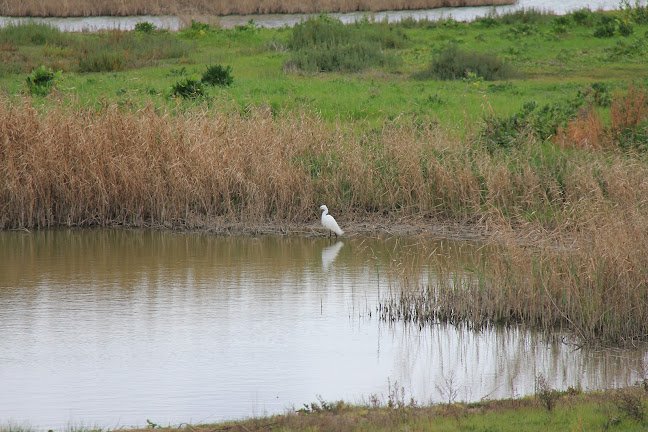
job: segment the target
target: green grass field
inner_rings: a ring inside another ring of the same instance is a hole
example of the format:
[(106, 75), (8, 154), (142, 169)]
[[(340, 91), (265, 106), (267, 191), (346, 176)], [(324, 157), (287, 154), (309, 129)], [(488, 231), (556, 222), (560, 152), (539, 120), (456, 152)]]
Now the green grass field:
[[(32, 70), (41, 65), (63, 72), (56, 86), (59, 93), (83, 104), (110, 101), (129, 106), (178, 104), (169, 98), (171, 86), (183, 77), (203, 73), (207, 66), (217, 64), (231, 66), (235, 85), (224, 89), (210, 88), (203, 99), (223, 99), (233, 101), (242, 108), (251, 104), (271, 107), (273, 112), (304, 110), (314, 112), (326, 119), (376, 126), (397, 120), (419, 123), (436, 123), (461, 129), (466, 121), (475, 122), (488, 115), (504, 116), (514, 113), (530, 100), (542, 105), (576, 97), (594, 83), (603, 83), (610, 92), (625, 88), (629, 82), (648, 78), (645, 63), (648, 53), (648, 24), (635, 19), (627, 36), (621, 35), (618, 23), (633, 21), (628, 12), (590, 13), (578, 22), (572, 16), (560, 17), (533, 11), (510, 16), (486, 18), (472, 24), (452, 21), (387, 23), (365, 21), (352, 26), (336, 26), (332, 31), (351, 27), (357, 32), (348, 43), (378, 45), (381, 53), (390, 57), (388, 62), (360, 66), (360, 70), (323, 72), (312, 70), (301, 71), (290, 66), (290, 59), (297, 54), (289, 48), (294, 29), (262, 29), (251, 24), (230, 30), (222, 30), (204, 25), (195, 25), (173, 35), (163, 31), (65, 34), (43, 26), (23, 25), (0, 30), (0, 88), (11, 96), (25, 91), (25, 78)], [(477, 76), (465, 76), (456, 80), (416, 79), (412, 76), (424, 70), (448, 44), (466, 52), (496, 56), (516, 70), (516, 76), (503, 81), (486, 81)], [(617, 28), (611, 37), (595, 37), (596, 30), (609, 18)], [(339, 57), (349, 56), (348, 52), (340, 50)]]

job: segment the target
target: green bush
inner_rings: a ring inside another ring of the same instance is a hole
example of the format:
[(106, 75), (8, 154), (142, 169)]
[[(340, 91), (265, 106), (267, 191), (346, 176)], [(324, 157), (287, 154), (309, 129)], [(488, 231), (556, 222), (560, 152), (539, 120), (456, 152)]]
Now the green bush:
[(61, 72), (54, 72), (51, 68), (47, 68), (43, 65), (32, 71), (30, 75), (26, 79), (28, 88), (31, 94), (42, 96), (47, 95), (56, 84), (55, 80), (61, 76)]
[(615, 31), (615, 27), (614, 23), (608, 23), (604, 24), (600, 24), (595, 30), (593, 36), (599, 38), (609, 38), (614, 36)]
[(544, 141), (555, 135), (560, 127), (565, 125), (577, 115), (579, 109), (585, 102), (580, 94), (573, 98), (540, 107), (535, 101), (528, 102), (516, 113), (510, 116), (501, 118), (493, 116), (486, 117), (480, 133), (480, 141), (491, 151), (501, 148), (517, 147), (520, 143), (527, 142), (526, 137), (533, 136), (540, 140)]
[(231, 66), (211, 65), (213, 66), (208, 66), (206, 71), (202, 75), (201, 79), (202, 83), (209, 85), (225, 87), (230, 86), (233, 84), (234, 79), (231, 74), (232, 69)]
[(628, 22), (624, 21), (619, 21), (618, 26), (618, 30), (620, 35), (626, 37), (630, 36), (634, 31), (634, 28), (632, 24)]
[(179, 96), (186, 99), (195, 99), (204, 96), (204, 91), (202, 83), (197, 75), (188, 76), (172, 85), (172, 96)]
[(350, 25), (343, 24), (340, 20), (324, 15), (315, 18), (311, 18), (294, 26), (290, 37), (287, 42), (287, 46), (291, 53), (290, 59), (284, 64), (288, 68), (295, 68), (309, 72), (324, 71), (339, 71), (352, 72), (378, 66), (392, 66), (399, 63), (397, 56), (385, 52), (385, 50), (404, 46), (406, 38), (400, 27), (379, 23), (371, 23), (366, 20)]
[(590, 9), (586, 8), (582, 8), (582, 9), (572, 12), (571, 16), (575, 23), (579, 25), (586, 26), (591, 26), (593, 19), (593, 15)]
[(417, 79), (427, 79), (458, 80), (466, 78), (471, 74), (488, 81), (501, 80), (509, 79), (517, 76), (518, 72), (510, 64), (506, 63), (493, 54), (479, 53), (473, 52), (469, 53), (459, 49), (456, 44), (451, 44), (444, 49), (430, 64), (425, 70), (415, 74), (413, 77)]
[(141, 21), (136, 24), (134, 28), (135, 33), (136, 32), (143, 33), (152, 33), (155, 29), (156, 31), (156, 26), (153, 24), (147, 21)]

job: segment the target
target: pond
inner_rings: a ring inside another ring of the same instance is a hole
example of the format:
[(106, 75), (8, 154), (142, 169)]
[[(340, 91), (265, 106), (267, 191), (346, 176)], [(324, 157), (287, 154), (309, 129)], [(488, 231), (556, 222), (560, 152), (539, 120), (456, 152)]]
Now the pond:
[[(494, 11), (501, 14), (521, 9), (533, 8), (552, 11), (561, 14), (585, 7), (592, 9), (612, 10), (619, 8), (619, 0), (599, 0), (591, 1), (586, 4), (581, 0), (518, 0), (514, 5), (490, 7), (439, 8), (426, 10), (398, 11), (391, 11), (379, 12), (368, 14), (378, 20), (387, 19), (392, 22), (399, 21), (405, 18), (424, 19), (434, 20), (451, 17), (459, 21), (469, 21), (481, 16), (485, 16)], [(34, 18), (35, 21), (47, 23), (62, 30), (75, 32), (87, 30), (92, 31), (107, 29), (133, 30), (137, 23), (143, 21), (151, 22), (159, 28), (177, 31), (184, 27), (184, 23), (180, 18), (173, 16), (146, 16), (112, 17), (99, 17), (41, 18)], [(269, 14), (267, 15), (236, 15), (220, 17), (219, 22), (222, 28), (232, 28), (237, 25), (245, 24), (252, 18), (257, 25), (264, 27), (275, 28), (285, 26), (292, 26), (305, 19), (308, 15), (300, 14)], [(363, 18), (367, 14), (363, 12), (353, 13), (335, 13), (329, 14), (346, 23), (350, 23)], [(0, 17), (0, 26), (24, 20), (24, 18), (18, 18)]]
[(376, 317), (376, 306), (407, 275), (424, 283), (456, 271), (479, 255), (493, 251), (477, 243), (415, 238), (381, 237), (352, 237), (336, 239), (307, 236), (224, 237), (205, 233), (182, 233), (139, 230), (49, 230), (36, 232), (0, 232), (0, 418), (0, 425), (23, 424), (42, 430), (60, 430), (72, 426), (99, 427), (146, 426), (147, 419), (160, 425), (207, 422), (284, 412), (321, 399), (328, 401), (367, 402), (373, 397), (385, 404), (396, 388), (420, 403), (514, 397), (533, 394), (535, 378), (541, 374), (553, 388), (603, 389), (631, 385), (647, 373), (648, 350), (575, 350), (573, 346), (547, 340), (521, 328), (493, 329), (478, 332), (448, 325), (416, 326), (384, 322)]

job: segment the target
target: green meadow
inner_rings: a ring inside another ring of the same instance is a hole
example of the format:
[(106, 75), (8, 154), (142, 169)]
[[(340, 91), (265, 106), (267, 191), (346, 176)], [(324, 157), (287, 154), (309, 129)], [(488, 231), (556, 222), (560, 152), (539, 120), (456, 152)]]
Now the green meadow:
[[(251, 105), (268, 107), (275, 113), (305, 109), (331, 121), (358, 122), (363, 125), (376, 126), (395, 121), (439, 124), (459, 129), (486, 116), (506, 116), (517, 112), (529, 101), (543, 106), (571, 100), (591, 93), (594, 83), (608, 100), (613, 91), (625, 90), (629, 82), (646, 79), (645, 61), (648, 53), (647, 24), (633, 9), (608, 13), (594, 12), (585, 9), (566, 16), (557, 16), (532, 10), (501, 16), (490, 16), (471, 23), (457, 22), (450, 19), (439, 21), (374, 22), (370, 17), (353, 25), (342, 25), (324, 16), (303, 23), (295, 28), (263, 29), (252, 23), (228, 30), (197, 22), (176, 34), (154, 29), (129, 32), (118, 31), (66, 34), (42, 25), (32, 24), (12, 26), (0, 30), (0, 89), (12, 96), (25, 92), (25, 78), (40, 65), (62, 73), (56, 83), (57, 95), (83, 104), (109, 101), (128, 106), (189, 104), (171, 97), (171, 86), (185, 78), (202, 74), (209, 65), (230, 66), (234, 82), (227, 88), (209, 87), (198, 101), (228, 100), (243, 108)], [(454, 79), (440, 79), (429, 71), (430, 65), (448, 49), (456, 49), (465, 54), (467, 65), (460, 65)], [(480, 62), (479, 55), (495, 58), (511, 70), (511, 74), (491, 80), (469, 72), (471, 59)], [(297, 38), (313, 36), (313, 40), (296, 42)], [(309, 36), (308, 31), (322, 33)]]

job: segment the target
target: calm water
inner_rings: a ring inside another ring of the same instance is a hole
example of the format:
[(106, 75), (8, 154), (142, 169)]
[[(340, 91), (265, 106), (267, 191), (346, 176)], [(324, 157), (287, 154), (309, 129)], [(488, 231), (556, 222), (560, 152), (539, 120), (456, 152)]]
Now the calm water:
[[(388, 19), (392, 21), (398, 21), (410, 17), (417, 19), (428, 19), (432, 20), (451, 17), (460, 21), (469, 21), (481, 16), (487, 16), (490, 12), (505, 13), (524, 8), (533, 8), (552, 11), (560, 14), (587, 7), (593, 10), (601, 9), (610, 10), (619, 8), (619, 0), (597, 0), (585, 2), (581, 0), (518, 0), (516, 4), (507, 6), (486, 7), (450, 8), (440, 8), (428, 10), (379, 12), (371, 14), (378, 20)], [(80, 31), (87, 30), (112, 29), (132, 30), (138, 22), (148, 21), (163, 29), (178, 30), (183, 27), (182, 21), (174, 16), (140, 16), (138, 17), (87, 17), (34, 19), (39, 22), (46, 22), (65, 31)], [(291, 26), (303, 20), (307, 16), (302, 14), (270, 14), (266, 15), (243, 16), (239, 15), (228, 16), (220, 18), (220, 25), (224, 28), (232, 28), (236, 25), (244, 24), (252, 18), (259, 25), (264, 27), (275, 28), (286, 25)], [(347, 23), (353, 22), (366, 16), (364, 12), (356, 13), (330, 14)], [(0, 17), (0, 26), (21, 20), (12, 18)]]
[(337, 242), (315, 237), (219, 237), (215, 235), (121, 230), (55, 230), (31, 233), (0, 231), (0, 424), (27, 424), (40, 429), (61, 429), (71, 425), (111, 427), (145, 425), (147, 419), (162, 425), (204, 422), (281, 412), (318, 399), (363, 402), (375, 395), (384, 402), (395, 385), (420, 402), (447, 401), (451, 390), (457, 392), (457, 401), (520, 396), (533, 393), (535, 376), (542, 373), (554, 388), (600, 389), (632, 384), (646, 373), (647, 351), (573, 351), (570, 346), (543, 341), (538, 335), (516, 329), (475, 332), (450, 326), (435, 325), (421, 329), (380, 322), (373, 313), (379, 299), (389, 294), (390, 279), (397, 280), (403, 274), (419, 274), (422, 280), (436, 278), (438, 268), (455, 268), (488, 250), (469, 243), (390, 238), (347, 238)]

